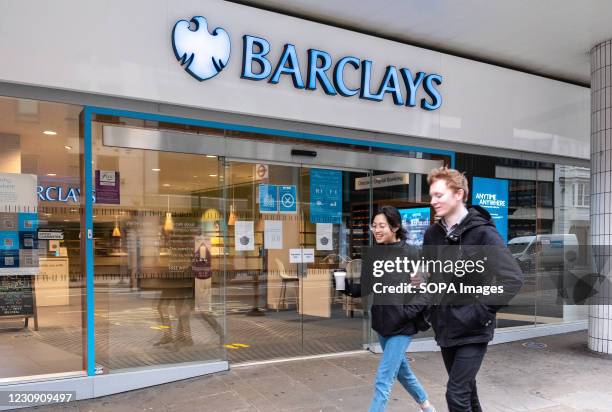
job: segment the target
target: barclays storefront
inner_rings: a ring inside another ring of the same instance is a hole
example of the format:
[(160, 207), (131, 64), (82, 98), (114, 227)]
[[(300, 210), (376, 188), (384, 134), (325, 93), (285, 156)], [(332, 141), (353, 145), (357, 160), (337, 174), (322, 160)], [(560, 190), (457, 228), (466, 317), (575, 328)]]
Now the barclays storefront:
[[(582, 307), (565, 305), (542, 282), (563, 263), (533, 257), (533, 250), (548, 244), (584, 245), (589, 237), (589, 89), (262, 10), (222, 1), (186, 1), (175, 4), (158, 1), (108, 2), (102, 5), (63, 0), (46, 7), (30, 1), (12, 1), (0, 17), (4, 33), (0, 51), (10, 58), (0, 68), (0, 346), (0, 388), (75, 390), (77, 398), (94, 397), (220, 371), (239, 364), (377, 349), (362, 302), (337, 293), (330, 282), (336, 269), (358, 278), (362, 248), (370, 244), (369, 217), (384, 203), (399, 207), (413, 242), (419, 243), (423, 228), (433, 221), (425, 175), (433, 168), (445, 165), (465, 171), (473, 188), (472, 203), (497, 208), (498, 227), (526, 272), (526, 282), (514, 305), (499, 315), (496, 343), (587, 328)], [(412, 350), (432, 350), (436, 347), (427, 333), (414, 342)], [(28, 34), (22, 36), (21, 16), (33, 16)]]

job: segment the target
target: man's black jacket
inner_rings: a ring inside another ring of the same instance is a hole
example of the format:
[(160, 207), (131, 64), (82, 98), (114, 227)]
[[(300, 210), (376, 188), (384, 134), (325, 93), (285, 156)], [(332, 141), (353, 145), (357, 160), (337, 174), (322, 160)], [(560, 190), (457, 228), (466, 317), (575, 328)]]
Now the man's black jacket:
[[(479, 283), (493, 285), (504, 285), (504, 296), (498, 296), (471, 294), (466, 298), (464, 295), (459, 304), (456, 295), (442, 294), (422, 294), (415, 299), (415, 303), (408, 310), (414, 318), (422, 309), (423, 304), (429, 305), (428, 316), (434, 330), (437, 344), (442, 347), (451, 347), (471, 343), (480, 343), (492, 341), (494, 335), (496, 312), (518, 293), (523, 283), (523, 275), (519, 266), (503, 242), (488, 212), (479, 206), (468, 208), (468, 214), (464, 219), (449, 235), (439, 221), (429, 227), (424, 236), (424, 250), (427, 258), (446, 259), (452, 254), (452, 259), (469, 259), (479, 254), (485, 254), (487, 263), (486, 277)], [(467, 277), (459, 278), (453, 275), (432, 273), (429, 282), (463, 282)]]

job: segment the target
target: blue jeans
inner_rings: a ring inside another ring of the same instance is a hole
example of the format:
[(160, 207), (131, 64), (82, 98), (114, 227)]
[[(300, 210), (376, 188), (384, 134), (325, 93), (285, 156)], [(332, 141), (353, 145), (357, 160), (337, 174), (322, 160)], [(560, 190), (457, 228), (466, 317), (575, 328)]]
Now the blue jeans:
[(379, 412), (384, 411), (393, 387), (396, 378), (414, 399), (417, 403), (421, 404), (428, 399), (427, 394), (419, 381), (410, 368), (406, 358), (405, 353), (413, 337), (404, 335), (398, 335), (386, 337), (379, 335), (379, 339), (383, 352), (377, 372), (376, 376), (374, 396), (368, 412)]

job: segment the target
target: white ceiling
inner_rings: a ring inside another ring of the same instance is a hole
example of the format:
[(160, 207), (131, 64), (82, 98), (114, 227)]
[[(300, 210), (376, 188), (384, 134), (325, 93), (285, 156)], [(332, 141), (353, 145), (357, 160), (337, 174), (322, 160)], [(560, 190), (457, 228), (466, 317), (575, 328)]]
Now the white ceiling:
[(238, 0), (238, 2), (367, 33), (492, 63), (586, 85), (590, 82), (589, 51), (595, 45), (612, 37), (612, 1), (608, 0), (444, 0), (388, 0), (384, 1), (346, 0)]

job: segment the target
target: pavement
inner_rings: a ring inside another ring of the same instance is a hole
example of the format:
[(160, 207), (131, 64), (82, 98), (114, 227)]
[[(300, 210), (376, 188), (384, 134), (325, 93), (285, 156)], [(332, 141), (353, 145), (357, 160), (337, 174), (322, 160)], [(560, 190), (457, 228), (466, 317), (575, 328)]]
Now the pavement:
[[(31, 408), (37, 411), (69, 411), (74, 412), (131, 411), (233, 411), (305, 411), (366, 411), (372, 395), (373, 381), (380, 355), (365, 353), (236, 367), (229, 371), (120, 394), (53, 407)], [(589, 353), (586, 348), (587, 333), (585, 331), (490, 346), (477, 380), (479, 395), (484, 411), (594, 412), (612, 411), (612, 359)], [(446, 373), (439, 353), (408, 353), (411, 366), (429, 393), (430, 399), (439, 411), (447, 411), (445, 400)], [(404, 389), (396, 382), (387, 411), (418, 411), (417, 406)]]

